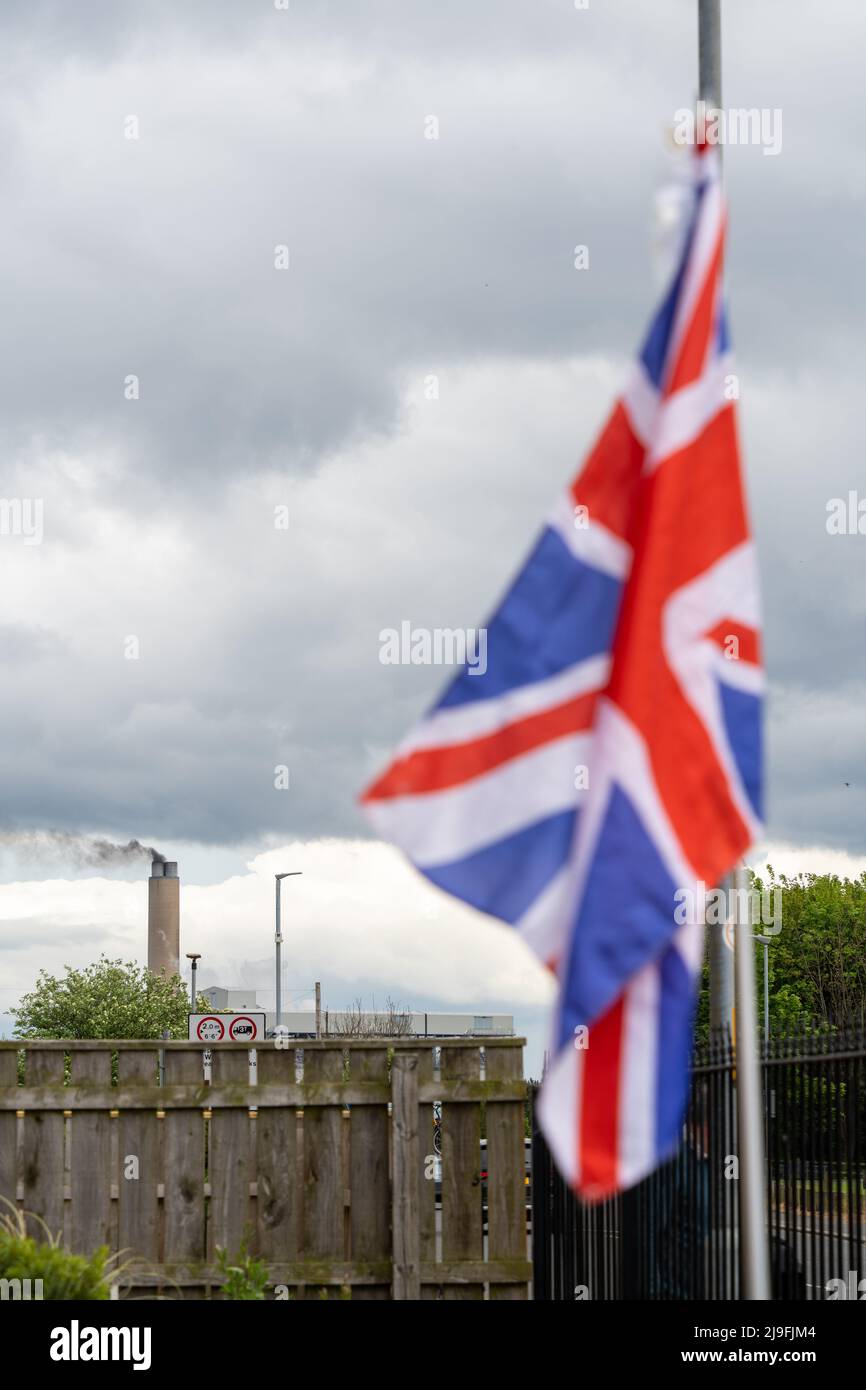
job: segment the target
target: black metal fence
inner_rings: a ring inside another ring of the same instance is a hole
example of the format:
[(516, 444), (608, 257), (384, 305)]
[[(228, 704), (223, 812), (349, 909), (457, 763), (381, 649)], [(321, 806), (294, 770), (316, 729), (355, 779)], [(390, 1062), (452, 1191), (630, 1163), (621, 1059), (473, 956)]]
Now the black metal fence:
[[(698, 1052), (693, 1069), (690, 1104), (679, 1153), (648, 1179), (618, 1198), (588, 1207), (576, 1199), (555, 1171), (548, 1148), (537, 1130), (532, 1137), (534, 1297), (541, 1300), (680, 1299), (737, 1299), (740, 1285), (735, 1062), (728, 1041), (715, 1041)], [(763, 1048), (763, 1069), (768, 1227), (774, 1298), (811, 1300), (866, 1298), (866, 1030), (860, 1025), (837, 1029), (799, 1029), (771, 1039)]]

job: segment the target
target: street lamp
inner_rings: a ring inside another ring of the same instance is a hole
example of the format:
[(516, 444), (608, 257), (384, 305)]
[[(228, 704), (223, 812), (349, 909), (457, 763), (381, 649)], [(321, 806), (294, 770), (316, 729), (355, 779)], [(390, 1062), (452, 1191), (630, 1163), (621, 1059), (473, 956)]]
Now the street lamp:
[(768, 954), (768, 950), (772, 937), (758, 933), (754, 939), (761, 943), (764, 949), (764, 1026), (765, 1042), (769, 1040), (770, 1033), (769, 1012)]
[(197, 996), (196, 981), (197, 962), (201, 957), (201, 953), (186, 953), (186, 957), (191, 960), (191, 979), (190, 994), (191, 1012), (196, 1013)]
[(302, 871), (293, 871), (275, 874), (275, 982), (276, 986), (275, 995), (275, 1027), (279, 1027), (281, 1022), (281, 947), (283, 939), (281, 932), (281, 883), (284, 878), (292, 876), (301, 876)]

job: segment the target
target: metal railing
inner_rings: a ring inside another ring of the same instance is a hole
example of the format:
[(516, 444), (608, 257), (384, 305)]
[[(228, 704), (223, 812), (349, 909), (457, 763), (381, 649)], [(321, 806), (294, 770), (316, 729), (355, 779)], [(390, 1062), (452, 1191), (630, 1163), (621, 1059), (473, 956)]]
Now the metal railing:
[[(644, 1182), (616, 1198), (590, 1207), (577, 1200), (556, 1172), (544, 1139), (536, 1130), (533, 1136), (533, 1223), (534, 1297), (542, 1300), (585, 1299), (736, 1300), (740, 1292), (735, 1060), (728, 1040), (716, 1040), (698, 1050), (692, 1074), (690, 1103), (679, 1152)], [(774, 1299), (818, 1300), (866, 1296), (866, 1031), (860, 1023), (842, 1028), (797, 1028), (764, 1043), (762, 1066), (766, 1152), (768, 1234)]]

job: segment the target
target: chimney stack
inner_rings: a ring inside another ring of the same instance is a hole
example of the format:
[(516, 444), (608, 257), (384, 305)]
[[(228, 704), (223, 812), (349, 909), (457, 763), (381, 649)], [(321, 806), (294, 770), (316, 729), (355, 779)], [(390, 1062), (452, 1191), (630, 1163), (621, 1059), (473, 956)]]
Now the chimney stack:
[(177, 862), (171, 861), (159, 861), (153, 860), (149, 882), (148, 927), (148, 969), (155, 973), (167, 976), (179, 974), (179, 883)]

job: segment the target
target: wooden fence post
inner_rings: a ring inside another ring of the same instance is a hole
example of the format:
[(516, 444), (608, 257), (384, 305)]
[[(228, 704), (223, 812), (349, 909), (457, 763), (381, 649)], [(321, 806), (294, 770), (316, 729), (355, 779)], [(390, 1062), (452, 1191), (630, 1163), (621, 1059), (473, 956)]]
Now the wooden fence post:
[(398, 1051), (393, 1056), (392, 1078), (393, 1173), (392, 1212), (393, 1266), (392, 1291), (394, 1300), (418, 1300), (420, 1296), (420, 1228), (418, 1102), (418, 1053)]

